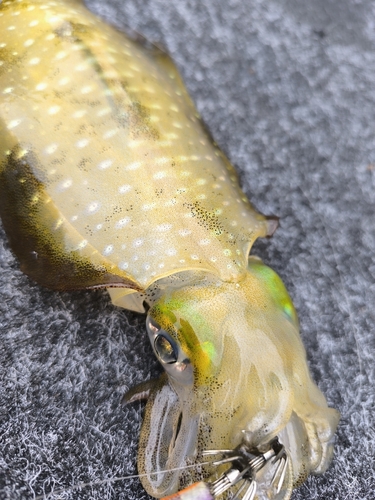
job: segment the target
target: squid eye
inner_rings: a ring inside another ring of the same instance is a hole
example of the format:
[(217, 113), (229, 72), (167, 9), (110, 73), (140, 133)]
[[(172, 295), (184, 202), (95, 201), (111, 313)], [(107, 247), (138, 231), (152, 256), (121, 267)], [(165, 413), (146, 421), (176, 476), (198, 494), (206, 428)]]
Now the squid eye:
[(155, 339), (154, 343), (154, 347), (155, 351), (162, 362), (167, 364), (171, 364), (176, 363), (178, 357), (178, 353), (177, 349), (169, 339), (163, 334), (159, 334)]
[(162, 364), (164, 369), (169, 376), (172, 382), (177, 383), (181, 386), (190, 386), (194, 383), (193, 370), (193, 366), (191, 363), (189, 358), (183, 350), (178, 341), (158, 324), (149, 314), (146, 320), (146, 326), (151, 343), (155, 353)]

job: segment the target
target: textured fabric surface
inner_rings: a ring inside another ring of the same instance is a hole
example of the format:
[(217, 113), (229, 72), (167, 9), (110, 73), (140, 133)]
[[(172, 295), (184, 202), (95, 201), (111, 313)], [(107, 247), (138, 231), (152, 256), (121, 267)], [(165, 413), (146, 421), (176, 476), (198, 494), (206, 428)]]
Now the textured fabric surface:
[[(130, 27), (166, 48), (177, 63), (190, 92), (211, 133), (239, 171), (245, 192), (261, 212), (281, 216), (281, 226), (271, 240), (258, 242), (253, 250), (280, 274), (291, 293), (300, 316), (301, 330), (313, 376), (331, 404), (343, 414), (337, 434), (334, 463), (325, 475), (311, 478), (293, 494), (293, 499), (374, 499), (375, 425), (375, 284), (375, 141), (375, 60), (374, 3), (370, 0), (282, 0), (175, 0), (88, 0), (88, 6), (120, 28)], [(112, 307), (106, 292), (53, 293), (41, 288), (22, 275), (1, 228), (0, 255), (0, 499), (32, 499), (46, 492), (68, 489), (52, 498), (71, 499), (111, 499), (144, 500), (148, 498), (137, 480), (115, 480), (125, 475), (136, 473), (136, 453), (143, 406), (139, 403), (124, 409), (118, 404), (125, 389), (160, 372), (144, 332), (144, 317)], [(69, 489), (74, 483), (94, 483), (79, 490)]]

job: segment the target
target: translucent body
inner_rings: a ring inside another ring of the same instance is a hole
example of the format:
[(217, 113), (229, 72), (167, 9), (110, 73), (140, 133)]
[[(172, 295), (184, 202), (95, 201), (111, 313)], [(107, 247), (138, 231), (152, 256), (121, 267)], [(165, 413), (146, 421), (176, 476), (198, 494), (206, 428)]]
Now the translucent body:
[[(291, 467), (280, 498), (288, 498), (293, 484), (301, 484), (310, 472), (323, 472), (328, 466), (332, 453), (332, 439), (338, 418), (337, 411), (328, 408), (325, 399), (309, 375), (304, 349), (298, 331), (298, 320), (289, 296), (279, 277), (258, 259), (250, 257), (247, 272), (243, 280), (236, 283), (225, 282), (202, 275), (192, 283), (166, 291), (150, 311), (150, 315), (174, 338), (194, 367), (194, 383), (189, 388), (171, 375), (167, 384), (162, 384), (156, 389), (148, 404), (141, 440), (139, 469), (151, 477), (151, 470), (178, 467), (197, 446), (199, 450), (214, 449), (234, 449), (243, 439), (251, 447), (262, 447), (278, 434), (291, 456)], [(175, 472), (168, 475), (155, 476), (145, 482), (149, 491), (158, 491), (161, 495), (170, 493), (169, 489), (179, 474)], [(269, 494), (266, 486), (264, 495)]]
[[(330, 441), (337, 423), (337, 414), (326, 406), (325, 399), (310, 379), (293, 306), (281, 282), (271, 270), (255, 260), (247, 260), (254, 239), (272, 233), (273, 224), (252, 208), (239, 186), (234, 169), (207, 134), (172, 62), (161, 52), (128, 39), (93, 16), (79, 2), (7, 0), (0, 7), (0, 212), (12, 246), (24, 271), (41, 284), (56, 289), (108, 287), (115, 304), (141, 311), (145, 301), (151, 308), (150, 314), (175, 340), (193, 368), (193, 383), (180, 383), (178, 377), (162, 378), (151, 392), (140, 443), (139, 470), (149, 475), (143, 481), (147, 490), (156, 497), (171, 493), (188, 480), (187, 475), (175, 472), (156, 476), (152, 473), (199, 460), (199, 452), (208, 447), (235, 447), (244, 438), (250, 445), (261, 446), (277, 434), (286, 446), (292, 463), (280, 498), (289, 497), (293, 481), (297, 485), (310, 471), (321, 472), (327, 466), (331, 453)], [(265, 493), (270, 480), (265, 475), (263, 483)]]

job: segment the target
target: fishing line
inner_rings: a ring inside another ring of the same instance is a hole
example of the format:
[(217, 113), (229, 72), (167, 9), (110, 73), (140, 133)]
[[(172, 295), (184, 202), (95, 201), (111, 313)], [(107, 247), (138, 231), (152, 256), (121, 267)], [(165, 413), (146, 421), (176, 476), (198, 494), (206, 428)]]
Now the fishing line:
[[(34, 497), (34, 500), (46, 500), (53, 497), (55, 495), (59, 495), (66, 492), (73, 491), (86, 488), (92, 486), (97, 486), (105, 484), (144, 477), (146, 477), (150, 474), (144, 473), (111, 478), (87, 483), (79, 483), (68, 487), (63, 489), (59, 489), (51, 492)], [(163, 474), (168, 472), (172, 472), (196, 468), (200, 466), (209, 465), (213, 463), (213, 461), (205, 461), (207, 462), (202, 462), (192, 465), (187, 465), (182, 467), (174, 468), (153, 472), (152, 475)]]

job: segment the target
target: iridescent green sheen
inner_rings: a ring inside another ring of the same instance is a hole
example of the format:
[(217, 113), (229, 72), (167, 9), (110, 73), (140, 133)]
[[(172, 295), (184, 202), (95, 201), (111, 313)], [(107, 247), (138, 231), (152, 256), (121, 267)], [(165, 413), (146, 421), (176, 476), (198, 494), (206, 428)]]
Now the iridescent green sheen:
[(263, 284), (263, 285), (273, 299), (275, 306), (281, 309), (292, 323), (298, 325), (298, 319), (292, 300), (287, 291), (284, 284), (278, 274), (270, 268), (266, 266), (260, 261), (253, 260), (249, 265), (249, 269)]

